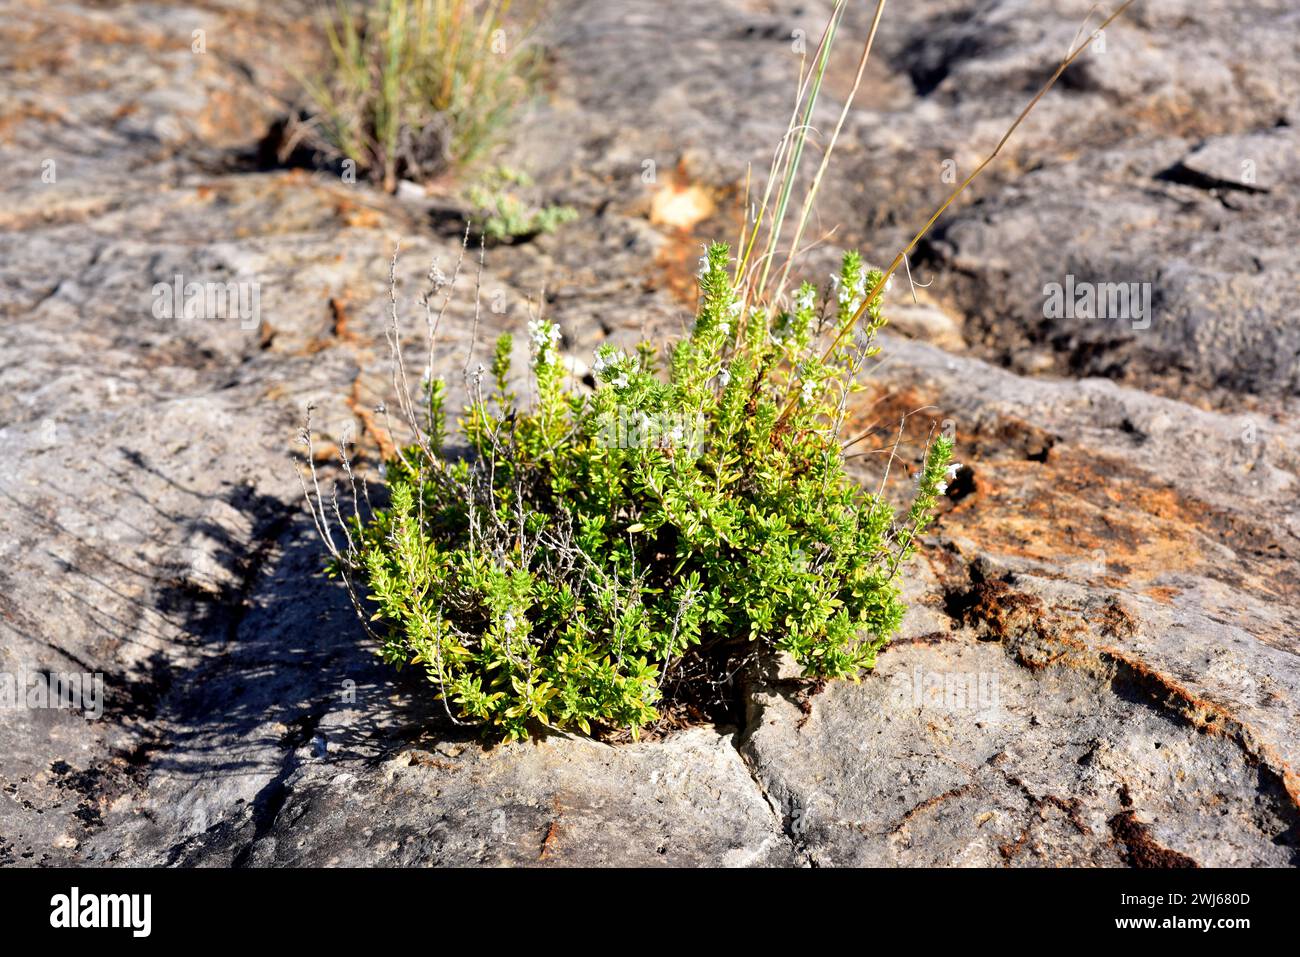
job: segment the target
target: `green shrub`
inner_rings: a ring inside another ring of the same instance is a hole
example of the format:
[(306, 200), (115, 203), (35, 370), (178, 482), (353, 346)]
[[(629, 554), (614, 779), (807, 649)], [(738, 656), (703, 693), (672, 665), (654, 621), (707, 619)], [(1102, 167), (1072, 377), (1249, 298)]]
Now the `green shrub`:
[[(541, 319), (530, 323), (534, 402), (523, 408), (509, 389), (511, 337), (498, 340), (488, 388), (480, 366), (461, 425), (468, 453), (448, 452), (443, 382), (426, 380), (420, 391), (421, 434), (385, 464), (389, 503), (366, 519), (349, 519), (346, 547), (335, 551), (334, 571), (363, 582), (374, 620), (383, 622), (382, 657), (396, 665), (419, 665), (461, 718), (483, 722), (493, 735), (519, 739), (539, 727), (640, 729), (657, 718), (666, 680), (696, 659), (752, 649), (789, 653), (809, 677), (853, 677), (871, 666), (903, 615), (898, 576), (944, 487), (952, 445), (939, 437), (928, 447), (910, 510), (902, 514), (846, 477), (839, 431), (857, 371), (877, 351), (876, 334), (884, 323), (879, 295), (869, 304), (863, 297), (884, 284), (880, 271), (866, 272), (857, 253), (845, 254), (833, 296), (804, 283), (785, 312), (742, 308), (725, 244), (714, 244), (702, 259), (700, 308), (691, 333), (660, 357), (649, 343), (628, 354), (603, 345), (594, 358), (595, 390), (588, 395), (567, 389), (557, 326)], [(834, 335), (863, 315), (855, 336)]]
[[(482, 723), (488, 735), (519, 739), (540, 728), (639, 730), (654, 720), (676, 690), (718, 673), (717, 663), (787, 652), (809, 677), (855, 677), (871, 667), (903, 616), (899, 577), (955, 468), (951, 440), (935, 436), (920, 460), (911, 506), (903, 513), (848, 479), (841, 435), (848, 399), (885, 323), (880, 297), (929, 229), (985, 168), (1068, 66), (1133, 2), (1127, 0), (1071, 51), (985, 159), (954, 189), (884, 271), (866, 270), (857, 253), (846, 253), (832, 290), (786, 287), (820, 186), (864, 73), (884, 4), (878, 2), (854, 82), (811, 178), (800, 174), (822, 84), (848, 3), (837, 0), (817, 48), (801, 68), (799, 94), (756, 204), (746, 188), (746, 214), (734, 263), (726, 246), (714, 243), (702, 259), (699, 306), (692, 331), (661, 355), (647, 342), (628, 355), (606, 344), (596, 351), (594, 391), (575, 390), (559, 355), (560, 329), (546, 320), (531, 322), (530, 402), (520, 404), (510, 390), (511, 337), (499, 339), (491, 370), (466, 371), (470, 397), (457, 430), (467, 447), (448, 444), (445, 384), (429, 374), (417, 391), (407, 383), (394, 298), (389, 332), (398, 407), (413, 436), (384, 466), (388, 497), (376, 509), (344, 454), (352, 511), (346, 518), (336, 489), (326, 496), (313, 465), (308, 502), (332, 563), (364, 620), (381, 622), (381, 653), (389, 663), (423, 667), (453, 719)], [(434, 316), (432, 293), (455, 283), (460, 264), (449, 280), (435, 266), (425, 298), (431, 371), (436, 333), (451, 290)], [(315, 460), (310, 418), (303, 435), (309, 465)], [(802, 203), (792, 203), (794, 184), (808, 182)]]
[(485, 238), (494, 242), (503, 242), (551, 232), (578, 217), (577, 211), (571, 207), (554, 205), (532, 206), (513, 192), (516, 187), (526, 188), (532, 186), (532, 179), (525, 173), (502, 167), (497, 167), (489, 171), (467, 190), (467, 197), (474, 208), (473, 220)]
[(392, 192), (400, 178), (429, 179), (451, 165), (467, 165), (479, 159), (495, 142), (529, 88), (537, 58), (527, 45), (507, 39), (505, 20), (511, 0), (379, 0), (360, 13), (346, 0), (339, 0), (337, 18), (324, 26), (334, 60), (330, 74), (317, 82), (303, 81), (316, 108), (322, 132), (329, 144)]

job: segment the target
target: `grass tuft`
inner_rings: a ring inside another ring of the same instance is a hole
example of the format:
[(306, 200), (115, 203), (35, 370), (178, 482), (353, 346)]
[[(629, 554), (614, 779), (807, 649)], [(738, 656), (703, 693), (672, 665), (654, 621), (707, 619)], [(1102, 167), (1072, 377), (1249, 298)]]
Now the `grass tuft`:
[(358, 9), (346, 0), (339, 0), (336, 15), (323, 26), (334, 60), (328, 76), (303, 82), (317, 110), (320, 130), (331, 146), (391, 193), (401, 178), (426, 181), (453, 166), (468, 166), (481, 159), (500, 138), (513, 113), (529, 91), (537, 63), (536, 53), (506, 22), (511, 0), (382, 0)]

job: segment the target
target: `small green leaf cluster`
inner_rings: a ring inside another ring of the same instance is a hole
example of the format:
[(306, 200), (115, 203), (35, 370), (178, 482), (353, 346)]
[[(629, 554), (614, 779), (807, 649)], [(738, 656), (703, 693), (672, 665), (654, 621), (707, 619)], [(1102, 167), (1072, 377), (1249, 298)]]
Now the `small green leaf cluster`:
[(579, 213), (572, 206), (556, 205), (534, 206), (523, 199), (514, 191), (515, 187), (532, 187), (532, 180), (527, 174), (498, 166), (488, 171), (467, 190), (467, 198), (474, 209), (473, 220), (485, 238), (494, 242), (505, 242), (553, 232), (561, 226), (576, 219)]
[(699, 310), (692, 331), (661, 354), (649, 343), (629, 352), (604, 344), (594, 356), (595, 390), (574, 389), (560, 354), (560, 329), (545, 319), (529, 323), (532, 399), (524, 408), (509, 389), (512, 341), (502, 336), (490, 372), (476, 378), (460, 424), (469, 452), (447, 454), (443, 384), (427, 383), (420, 397), (428, 430), (386, 463), (387, 505), (352, 525), (356, 546), (341, 563), (364, 579), (373, 619), (386, 624), (382, 654), (392, 664), (420, 666), (459, 718), (483, 723), (493, 737), (522, 738), (542, 728), (636, 731), (657, 720), (664, 706), (666, 681), (692, 658), (745, 652), (788, 653), (808, 677), (854, 678), (871, 666), (904, 615), (899, 577), (953, 471), (951, 440), (935, 437), (920, 463), (912, 506), (903, 513), (847, 476), (839, 432), (856, 378), (884, 323), (879, 296), (866, 306), (854, 335), (836, 336), (883, 278), (850, 252), (829, 290), (801, 285), (784, 309), (748, 306), (731, 277), (728, 247), (714, 243), (701, 261)]

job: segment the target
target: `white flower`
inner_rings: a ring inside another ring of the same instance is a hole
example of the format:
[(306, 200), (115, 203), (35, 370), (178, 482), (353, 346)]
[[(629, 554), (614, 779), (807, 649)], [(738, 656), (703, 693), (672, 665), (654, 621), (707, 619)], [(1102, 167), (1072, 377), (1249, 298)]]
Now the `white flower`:
[(949, 481), (955, 478), (958, 472), (963, 466), (959, 463), (951, 463), (946, 470), (946, 476)]
[(731, 379), (731, 375), (728, 369), (724, 368), (719, 372), (718, 379), (721, 386), (725, 388), (729, 383)]
[(679, 445), (683, 443), (685, 435), (684, 429), (681, 425), (677, 425), (670, 431), (670, 438), (673, 445)]
[(512, 633), (516, 631), (518, 623), (513, 612), (507, 612), (504, 617), (503, 622), (504, 629), (508, 633)]
[(721, 334), (725, 337), (730, 334), (731, 327), (729, 322), (724, 321), (719, 323), (718, 328)]
[(801, 394), (801, 400), (805, 403), (810, 403), (813, 399), (816, 385), (814, 381), (810, 380), (806, 380), (802, 385)]
[[(847, 285), (839, 289), (837, 300), (841, 306), (845, 306), (848, 310), (856, 312), (866, 295), (866, 276), (861, 274), (856, 277), (851, 286)], [(837, 280), (836, 286), (841, 285)]]
[(948, 486), (947, 482), (941, 480), (936, 486), (936, 490), (937, 494), (942, 495), (946, 493)]
[(706, 276), (709, 270), (709, 261), (707, 252), (699, 258), (699, 277), (702, 278)]
[(558, 344), (560, 337), (560, 331), (557, 325), (546, 320), (529, 320), (528, 327), (530, 337), (534, 345), (540, 349)]
[(611, 380), (611, 384), (617, 388), (626, 388), (629, 382), (627, 374), (624, 373)]
[(794, 304), (797, 311), (806, 311), (814, 308), (814, 295), (811, 287), (804, 287), (797, 297)]
[(539, 364), (546, 365), (552, 364), (558, 361), (558, 345), (561, 335), (558, 325), (548, 321), (540, 320), (529, 320), (528, 329), (534, 357)]

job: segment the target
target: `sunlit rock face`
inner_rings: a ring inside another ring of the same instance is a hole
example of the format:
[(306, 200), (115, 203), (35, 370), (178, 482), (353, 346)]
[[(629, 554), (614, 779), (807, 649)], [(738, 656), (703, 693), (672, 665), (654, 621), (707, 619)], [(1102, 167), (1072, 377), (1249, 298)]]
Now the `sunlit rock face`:
[[(0, 4), (0, 164), (7, 176), (0, 212), (0, 579), (0, 706), (0, 864), (468, 864), (1295, 864), (1300, 827), (1300, 522), (1297, 518), (1297, 335), (1297, 66), (1275, 4), (1137, 4), (1044, 100), (995, 162), (921, 244), (888, 294), (892, 334), (850, 412), (849, 436), (875, 430), (863, 453), (905, 436), (891, 470), (900, 495), (930, 429), (954, 435), (962, 464), (907, 586), (912, 608), (896, 641), (862, 683), (808, 687), (773, 665), (747, 675), (728, 724), (699, 723), (629, 746), (558, 737), (486, 751), (448, 720), (420, 677), (378, 665), (341, 591), (319, 576), (321, 554), (290, 456), (310, 400), (323, 463), (347, 440), (370, 466), (389, 438), (379, 405), (392, 394), (384, 327), (394, 238), (400, 306), (415, 344), (424, 321), (416, 300), (432, 261), (450, 273), (459, 253), (464, 211), (449, 191), (405, 189), (390, 197), (330, 170), (281, 164), (283, 123), (297, 101), (293, 74), (325, 56), (303, 4), (178, 6), (149, 19), (125, 6)], [(539, 37), (550, 51), (546, 92), (517, 123), (502, 160), (533, 175), (537, 199), (574, 206), (582, 216), (556, 233), (487, 250), (477, 327), (468, 271), (442, 325), (436, 361), (460, 406), (466, 360), (486, 362), (498, 332), (522, 333), (541, 295), (569, 367), (585, 370), (596, 344), (675, 335), (689, 316), (701, 243), (735, 239), (790, 112), (800, 33), (816, 40), (828, 3), (557, 2)], [(891, 5), (810, 227), (803, 273), (822, 283), (846, 246), (886, 263), (992, 146), (1073, 41), (1087, 6), (1008, 1), (974, 14), (956, 1)], [(57, 675), (102, 676), (102, 715), (48, 695)], [(847, 47), (813, 125), (827, 136), (856, 66)], [(886, 456), (853, 459), (864, 484), (877, 487)], [(854, 12), (845, 29), (862, 37), (867, 12)]]

